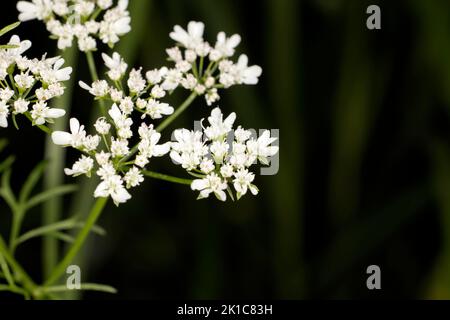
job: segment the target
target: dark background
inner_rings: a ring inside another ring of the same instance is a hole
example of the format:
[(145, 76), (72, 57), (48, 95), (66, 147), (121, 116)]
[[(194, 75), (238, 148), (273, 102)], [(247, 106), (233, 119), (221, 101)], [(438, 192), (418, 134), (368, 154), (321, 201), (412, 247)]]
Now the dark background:
[[(219, 104), (226, 113), (237, 111), (239, 123), (248, 128), (280, 128), (280, 170), (277, 176), (259, 176), (256, 181), (262, 193), (257, 197), (246, 196), (239, 202), (220, 203), (214, 199), (199, 201), (189, 188), (148, 179), (144, 185), (133, 191), (133, 200), (117, 209), (110, 204), (99, 223), (109, 232), (106, 237), (94, 236), (81, 257), (84, 280), (109, 284), (120, 290), (115, 296), (92, 293), (84, 294), (86, 299), (223, 298), (450, 298), (450, 147), (449, 143), (450, 69), (450, 2), (443, 0), (355, 1), (351, 0), (177, 1), (130, 0), (134, 31), (126, 36), (116, 49), (127, 58), (129, 65), (151, 69), (165, 64), (165, 49), (173, 44), (167, 35), (175, 24), (186, 25), (189, 20), (205, 21), (207, 39), (214, 44), (216, 32), (240, 33), (243, 39), (238, 51), (247, 53), (251, 62), (261, 65), (264, 70), (259, 86), (235, 87), (222, 93)], [(12, 127), (0, 132), (12, 142), (6, 151), (18, 155), (13, 174), (15, 188), (20, 187), (29, 171), (43, 158), (44, 134), (25, 124), (19, 133)], [(43, 23), (35, 21), (23, 24), (16, 32), (34, 42), (28, 55), (56, 54), (54, 42), (48, 39)], [(19, 249), (18, 258), (36, 279), (40, 277), (40, 241), (33, 241)], [(82, 187), (79, 193), (65, 202), (66, 214), (89, 207), (92, 200), (92, 186), (78, 179)], [(76, 89), (72, 114), (88, 121), (92, 109), (89, 94)], [(382, 291), (369, 291), (366, 287), (366, 268), (372, 264), (380, 265), (382, 275)], [(192, 121), (208, 114), (210, 109), (199, 100), (174, 127), (192, 126)], [(382, 30), (366, 29), (366, 7), (377, 3), (382, 9)], [(184, 173), (165, 158), (153, 161), (151, 169), (180, 176)], [(16, 21), (15, 0), (2, 5), (1, 20), (3, 26)], [(9, 228), (9, 212), (2, 202), (0, 209), (0, 229), (5, 236)], [(89, 81), (85, 57), (80, 55), (76, 78)], [(26, 229), (40, 224), (41, 209), (27, 216)], [(185, 97), (185, 91), (170, 98), (174, 105)], [(68, 165), (74, 159), (69, 153)]]

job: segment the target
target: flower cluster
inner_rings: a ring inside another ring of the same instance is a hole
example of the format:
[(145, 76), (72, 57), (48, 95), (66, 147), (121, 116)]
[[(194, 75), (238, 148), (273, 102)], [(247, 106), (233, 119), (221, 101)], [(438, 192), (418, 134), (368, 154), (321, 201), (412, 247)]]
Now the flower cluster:
[(72, 71), (71, 67), (62, 68), (64, 61), (61, 57), (47, 58), (45, 56), (40, 59), (29, 59), (22, 54), (31, 47), (31, 42), (27, 40), (21, 41), (19, 37), (15, 35), (11, 37), (8, 45), (11, 47), (0, 50), (0, 127), (8, 127), (8, 118), (11, 114), (14, 123), (17, 127), (16, 116), (20, 114), (24, 115), (32, 121), (33, 125), (43, 125), (47, 122), (52, 122), (54, 118), (59, 118), (65, 115), (64, 109), (51, 108), (48, 104), (48, 100), (63, 95), (65, 90), (62, 82), (69, 80)]
[(188, 23), (187, 31), (176, 25), (170, 35), (170, 37), (177, 42), (176, 46), (166, 50), (170, 61), (175, 62), (175, 67), (171, 69), (164, 69), (162, 72), (165, 79), (163, 87), (168, 90), (172, 90), (181, 85), (186, 89), (195, 92), (199, 95), (204, 95), (208, 105), (211, 105), (220, 99), (217, 89), (226, 88), (241, 84), (253, 85), (258, 83), (258, 79), (262, 72), (262, 69), (258, 65), (248, 66), (248, 57), (244, 54), (239, 56), (237, 63), (235, 63), (230, 59), (235, 55), (235, 50), (242, 38), (237, 34), (227, 37), (225, 33), (221, 31), (217, 36), (216, 44), (212, 47), (208, 42), (203, 39), (204, 27), (204, 23), (192, 21)]
[(252, 132), (239, 126), (236, 130), (232, 130), (237, 114), (231, 113), (225, 120), (220, 109), (215, 107), (208, 118), (209, 125), (201, 131), (190, 131), (186, 129), (179, 129), (174, 132), (174, 137), (176, 141), (171, 144), (170, 158), (179, 164), (192, 175), (198, 178), (192, 182), (191, 189), (200, 191), (199, 199), (206, 198), (213, 193), (220, 201), (226, 201), (226, 190), (233, 199), (233, 193), (229, 185), (233, 186), (238, 200), (249, 191), (254, 195), (258, 194), (258, 189), (253, 183), (256, 175), (248, 170), (258, 160), (264, 164), (269, 164), (269, 158), (278, 153), (278, 146), (270, 146), (277, 139), (270, 136), (270, 131), (265, 130), (257, 140), (252, 136)]
[[(170, 152), (170, 143), (158, 144), (162, 135), (154, 129), (153, 124), (147, 124), (143, 121), (147, 116), (153, 119), (159, 119), (166, 115), (172, 114), (174, 109), (166, 103), (162, 103), (158, 100), (165, 96), (165, 90), (145, 80), (140, 69), (133, 69), (127, 74), (128, 66), (119, 54), (115, 53), (110, 57), (103, 53), (104, 64), (110, 69), (107, 73), (110, 80), (98, 80), (89, 85), (80, 81), (80, 86), (90, 92), (95, 98), (111, 104), (109, 110), (94, 123), (96, 134), (89, 136), (76, 118), (70, 119), (70, 132), (54, 132), (52, 136), (54, 144), (74, 148), (82, 152), (82, 156), (72, 167), (65, 170), (65, 174), (74, 176), (83, 175), (90, 176), (93, 171), (102, 179), (95, 192), (95, 197), (106, 197), (111, 196), (116, 205), (123, 203), (132, 198), (127, 190), (137, 186), (145, 180), (142, 173), (152, 157), (159, 157)], [(132, 114), (136, 111), (140, 112), (142, 121), (138, 128), (138, 141), (134, 147), (130, 147), (130, 141), (134, 136)], [(122, 83), (126, 79), (126, 88)]]
[(58, 49), (64, 49), (72, 46), (74, 38), (76, 39), (79, 49), (84, 52), (96, 50), (97, 46), (97, 39), (112, 47), (116, 43), (119, 41), (119, 37), (124, 35), (131, 30), (129, 13), (127, 10), (128, 4), (128, 0), (119, 0), (116, 6), (114, 6), (113, 0), (33, 0), (31, 1), (19, 1), (16, 6), (20, 13), (19, 20), (25, 21), (37, 19), (45, 22), (46, 26), (52, 37), (58, 40)]

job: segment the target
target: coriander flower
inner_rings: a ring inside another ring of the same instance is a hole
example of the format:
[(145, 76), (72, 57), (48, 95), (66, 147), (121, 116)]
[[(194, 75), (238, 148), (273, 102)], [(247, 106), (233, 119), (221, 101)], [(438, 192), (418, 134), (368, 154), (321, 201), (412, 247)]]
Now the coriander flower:
[(249, 191), (252, 195), (257, 195), (259, 190), (253, 183), (256, 175), (248, 170), (259, 160), (264, 164), (269, 164), (270, 158), (278, 153), (278, 146), (270, 145), (278, 139), (270, 137), (270, 132), (266, 129), (258, 139), (252, 137), (251, 131), (239, 127), (233, 131), (236, 114), (232, 112), (225, 120), (220, 108), (214, 108), (208, 118), (208, 126), (203, 128), (203, 131), (190, 131), (186, 129), (179, 129), (174, 131), (173, 136), (175, 141), (171, 144), (170, 156), (174, 162), (180, 165), (196, 178), (191, 185), (192, 190), (200, 191), (199, 199), (207, 198), (210, 194), (214, 194), (219, 200), (224, 201), (228, 198), (225, 191), (234, 199), (232, 187), (238, 200)]
[(23, 55), (31, 46), (31, 42), (27, 40), (22, 41), (17, 35), (13, 35), (8, 44), (16, 47), (7, 49), (0, 49), (0, 80), (2, 87), (0, 90), (0, 127), (6, 128), (9, 124), (9, 118), (11, 118), (16, 126), (18, 125), (16, 119), (17, 115), (24, 115), (31, 120), (33, 125), (43, 125), (65, 115), (64, 109), (51, 108), (47, 102), (52, 99), (63, 95), (65, 90), (63, 82), (69, 80), (72, 72), (72, 67), (63, 67), (64, 59), (59, 57), (47, 58), (46, 54), (40, 59), (30, 59)]
[[(162, 86), (166, 90), (172, 91), (180, 85), (186, 89), (204, 96), (206, 101), (209, 106), (221, 99), (217, 89), (228, 88), (235, 85), (253, 85), (257, 84), (262, 73), (262, 68), (256, 65), (248, 66), (248, 57), (245, 55), (240, 55), (236, 63), (231, 60), (235, 53), (236, 47), (241, 43), (241, 38), (237, 33), (229, 37), (223, 32), (218, 32), (216, 43), (213, 47), (203, 39), (204, 27), (204, 23), (192, 21), (188, 23), (187, 31), (177, 25), (170, 34), (171, 38), (176, 41), (176, 46), (166, 50), (169, 60), (174, 63), (174, 67), (166, 70), (161, 77), (163, 82)], [(151, 73), (147, 77), (157, 78), (158, 73)]]
[[(72, 176), (97, 174), (101, 181), (94, 193), (94, 197), (111, 197), (116, 205), (123, 203), (131, 198), (130, 189), (139, 186), (144, 180), (144, 173), (152, 158), (161, 157), (170, 152), (170, 143), (161, 143), (161, 135), (154, 127), (154, 123), (146, 123), (145, 119), (158, 120), (174, 112), (174, 108), (168, 104), (160, 101), (166, 95), (166, 91), (160, 86), (148, 80), (140, 67), (127, 72), (127, 65), (117, 52), (111, 56), (103, 55), (104, 61), (108, 68), (107, 79), (100, 79), (90, 84), (79, 82), (80, 87), (86, 90), (96, 99), (101, 99), (108, 106), (102, 116), (97, 119), (91, 130), (94, 134), (88, 135), (88, 130), (75, 118), (70, 119), (70, 132), (57, 131), (52, 133), (52, 140), (56, 145), (73, 148), (81, 152), (82, 158), (75, 163), (72, 168), (65, 169), (65, 173)], [(141, 117), (132, 117), (139, 113)], [(0, 122), (1, 120), (1, 105), (0, 107)]]
[(18, 1), (17, 6), (20, 21), (27, 21), (36, 19), (45, 23), (47, 29), (50, 33), (52, 38), (57, 39), (57, 47), (62, 50), (72, 46), (75, 39), (77, 41), (78, 47), (81, 51), (93, 51), (97, 49), (97, 42), (98, 40), (112, 47), (114, 44), (118, 42), (120, 37), (128, 33), (131, 29), (130, 24), (131, 20), (127, 9), (128, 5), (128, 0), (117, 0), (115, 7), (112, 0), (34, 0), (30, 1)]

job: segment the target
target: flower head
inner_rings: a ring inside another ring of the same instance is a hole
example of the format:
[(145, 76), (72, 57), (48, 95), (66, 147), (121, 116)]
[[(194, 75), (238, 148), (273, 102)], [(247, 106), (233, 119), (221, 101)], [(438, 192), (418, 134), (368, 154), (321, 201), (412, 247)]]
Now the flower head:
[(36, 19), (42, 21), (46, 24), (46, 28), (57, 41), (58, 48), (63, 50), (73, 45), (74, 40), (77, 40), (78, 48), (82, 51), (92, 51), (97, 49), (97, 41), (100, 41), (111, 46), (118, 42), (120, 37), (128, 33), (131, 29), (130, 24), (131, 20), (127, 9), (128, 5), (128, 0), (117, 0), (115, 7), (112, 0), (34, 0), (30, 1), (18, 1), (17, 6), (20, 21), (27, 21)]
[(270, 145), (277, 140), (271, 136), (269, 131), (264, 131), (258, 139), (253, 138), (251, 132), (240, 127), (233, 131), (233, 127), (236, 117), (234, 113), (225, 118), (219, 108), (215, 108), (208, 119), (209, 125), (201, 131), (190, 131), (186, 129), (179, 129), (174, 132), (173, 136), (175, 140), (171, 146), (170, 156), (174, 162), (180, 165), (198, 179), (194, 180), (191, 185), (192, 190), (200, 191), (199, 199), (206, 198), (213, 193), (220, 201), (225, 201), (227, 197), (226, 192), (233, 198), (232, 187), (238, 200), (249, 191), (254, 195), (258, 194), (259, 190), (253, 183), (256, 175), (248, 170), (258, 159), (264, 164), (268, 164), (270, 158), (278, 152), (278, 147)]

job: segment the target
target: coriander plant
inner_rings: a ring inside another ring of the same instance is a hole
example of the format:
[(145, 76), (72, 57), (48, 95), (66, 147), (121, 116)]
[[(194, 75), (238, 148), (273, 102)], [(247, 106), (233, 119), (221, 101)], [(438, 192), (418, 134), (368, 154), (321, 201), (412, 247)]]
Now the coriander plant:
[[(236, 85), (256, 85), (262, 73), (261, 67), (249, 64), (249, 58), (243, 54), (234, 59), (235, 50), (241, 41), (240, 35), (227, 36), (223, 31), (218, 34), (213, 45), (204, 39), (204, 23), (191, 21), (186, 28), (176, 25), (169, 35), (175, 45), (167, 50), (169, 65), (147, 71), (140, 67), (131, 67), (113, 48), (131, 29), (127, 0), (35, 0), (16, 2), (20, 21), (42, 20), (61, 54), (68, 50), (78, 50), (84, 53), (92, 77), (91, 81), (81, 80), (77, 83), (92, 97), (92, 104), (99, 108), (99, 115), (93, 125), (83, 125), (79, 119), (66, 116), (72, 112), (67, 106), (56, 107), (51, 100), (71, 93), (73, 83), (72, 72), (77, 66), (65, 66), (65, 60), (59, 56), (35, 58), (24, 56), (31, 43), (14, 35), (0, 49), (0, 125), (5, 131), (12, 122), (16, 130), (20, 128), (17, 116), (22, 115), (48, 136), (51, 143), (47, 148), (70, 148), (80, 155), (77, 161), (54, 174), (76, 177), (82, 175), (99, 180), (92, 196), (97, 199), (89, 213), (70, 217), (23, 232), (21, 225), (29, 209), (71, 193), (77, 188), (77, 181), (72, 185), (56, 185), (38, 194), (32, 195), (47, 166), (45, 162), (39, 163), (24, 183), (19, 194), (15, 194), (10, 185), (14, 156), (7, 156), (0, 164), (1, 183), (0, 195), (10, 208), (13, 217), (9, 243), (0, 234), (0, 291), (8, 291), (22, 295), (28, 299), (59, 299), (61, 293), (68, 290), (62, 277), (77, 255), (91, 232), (104, 233), (96, 224), (109, 199), (117, 206), (132, 200), (133, 188), (137, 188), (148, 177), (188, 186), (199, 194), (197, 200), (214, 195), (219, 201), (236, 200), (247, 194), (257, 195), (259, 191), (255, 184), (255, 172), (250, 170), (257, 163), (269, 165), (272, 157), (278, 153), (278, 147), (271, 144), (277, 140), (269, 130), (262, 131), (259, 137), (253, 131), (235, 125), (237, 115), (233, 112), (224, 114), (217, 105), (222, 91)], [(67, 252), (49, 271), (42, 283), (33, 280), (15, 258), (16, 247), (35, 237), (50, 237), (70, 243)], [(179, 128), (163, 136), (164, 131), (199, 98), (203, 98), (205, 119), (196, 122), (195, 128)], [(186, 170), (186, 177), (176, 177), (153, 171), (151, 161), (155, 157), (162, 157)], [(178, 107), (163, 101), (176, 90), (187, 90), (185, 101)], [(83, 282), (78, 289), (116, 292), (112, 287)], [(0, 31), (1, 36), (17, 27), (17, 23)], [(104, 65), (96, 66), (94, 54), (99, 56)], [(106, 74), (98, 75), (100, 67), (106, 67)], [(7, 142), (1, 140), (0, 152)], [(56, 130), (68, 126), (68, 130)], [(69, 97), (61, 101), (71, 101)]]

